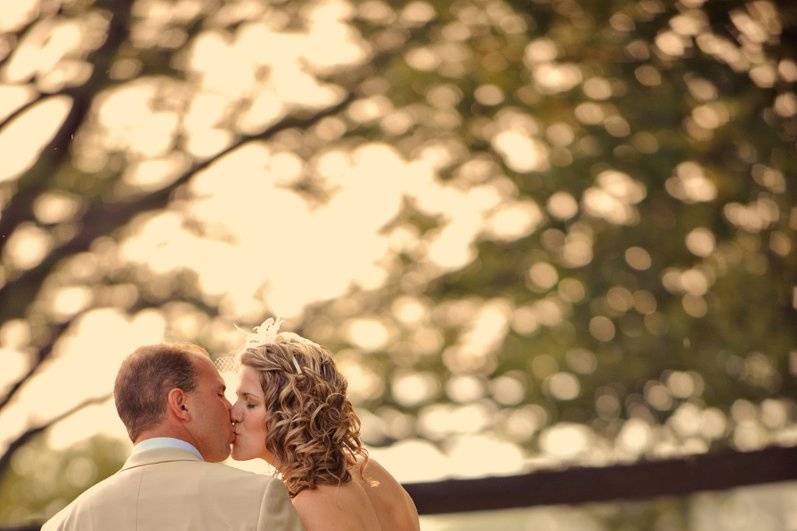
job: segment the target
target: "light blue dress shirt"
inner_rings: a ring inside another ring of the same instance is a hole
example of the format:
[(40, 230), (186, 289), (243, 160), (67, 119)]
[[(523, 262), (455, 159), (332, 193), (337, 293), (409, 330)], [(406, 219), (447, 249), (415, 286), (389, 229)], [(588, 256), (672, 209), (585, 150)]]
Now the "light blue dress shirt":
[(134, 445), (133, 450), (133, 454), (152, 449), (169, 448), (179, 449), (187, 451), (193, 454), (201, 460), (204, 460), (199, 451), (191, 444), (186, 441), (169, 437), (156, 437), (144, 440)]

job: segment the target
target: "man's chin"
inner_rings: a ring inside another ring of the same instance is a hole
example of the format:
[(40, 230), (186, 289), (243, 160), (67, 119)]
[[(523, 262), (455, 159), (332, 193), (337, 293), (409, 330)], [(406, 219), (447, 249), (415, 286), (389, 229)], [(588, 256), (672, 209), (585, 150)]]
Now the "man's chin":
[(216, 454), (205, 457), (205, 461), (210, 462), (216, 463), (221, 462), (227, 459), (230, 455), (230, 450), (229, 445), (222, 450), (221, 448)]
[(220, 463), (226, 460), (229, 456), (229, 454), (225, 455), (221, 455), (215, 456), (214, 457), (210, 459), (206, 459), (206, 462), (215, 463)]

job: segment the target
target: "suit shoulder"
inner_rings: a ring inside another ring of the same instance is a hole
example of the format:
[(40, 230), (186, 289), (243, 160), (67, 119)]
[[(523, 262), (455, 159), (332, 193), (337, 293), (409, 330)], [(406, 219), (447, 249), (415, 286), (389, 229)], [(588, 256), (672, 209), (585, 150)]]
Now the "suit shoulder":
[(275, 477), (265, 474), (260, 474), (244, 470), (218, 463), (204, 463), (202, 466), (204, 480), (217, 486), (225, 485), (223, 489), (218, 489), (236, 495), (241, 495), (245, 493), (251, 493), (252, 496), (262, 497), (265, 491), (270, 490), (275, 483), (282, 485), (281, 481)]
[(254, 476), (260, 476), (263, 474), (257, 474), (253, 472), (234, 467), (224, 463), (202, 462), (203, 466), (216, 470), (220, 473), (227, 474), (231, 476), (243, 477)]
[(86, 502), (102, 494), (105, 490), (113, 488), (122, 477), (121, 474), (122, 471), (118, 471), (113, 474), (98, 482), (90, 487), (78, 496), (70, 505), (75, 505)]
[(220, 503), (237, 514), (244, 514), (249, 511), (259, 508), (256, 518), (257, 525), (256, 529), (261, 530), (276, 528), (288, 531), (298, 531), (302, 528), (282, 480), (267, 474), (259, 474), (219, 464), (207, 464), (206, 469), (208, 473), (200, 490), (210, 489), (213, 493), (214, 502)]
[(204, 462), (202, 465), (207, 473), (212, 474), (220, 478), (232, 480), (236, 480), (248, 482), (257, 482), (265, 484), (277, 478), (268, 475), (256, 473), (244, 470), (221, 463), (212, 463)]
[(117, 472), (93, 485), (83, 492), (76, 498), (47, 520), (43, 526), (41, 531), (51, 531), (63, 529), (66, 524), (74, 513), (86, 505), (90, 505), (95, 498), (101, 497), (103, 492), (113, 486), (118, 479), (119, 472)]

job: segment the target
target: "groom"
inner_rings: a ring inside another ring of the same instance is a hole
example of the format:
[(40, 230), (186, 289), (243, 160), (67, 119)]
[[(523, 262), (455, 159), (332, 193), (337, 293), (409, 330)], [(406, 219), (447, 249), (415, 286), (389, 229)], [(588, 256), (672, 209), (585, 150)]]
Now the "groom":
[(228, 457), (234, 436), (230, 418), (230, 404), (224, 396), (225, 385), (205, 350), (193, 344), (159, 344), (140, 348), (123, 362), (116, 379), (114, 393), (116, 408), (135, 446), (131, 455), (120, 471), (90, 488), (46, 523), (41, 531), (103, 531), (112, 529), (119, 531), (197, 530), (298, 531), (302, 528), (282, 482), (269, 476), (250, 473), (216, 463)]

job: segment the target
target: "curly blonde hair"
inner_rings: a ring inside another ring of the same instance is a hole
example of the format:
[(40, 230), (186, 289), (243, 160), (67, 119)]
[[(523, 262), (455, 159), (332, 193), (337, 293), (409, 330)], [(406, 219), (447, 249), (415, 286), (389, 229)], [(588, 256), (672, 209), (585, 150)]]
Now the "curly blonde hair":
[(292, 498), (305, 489), (312, 489), (319, 485), (340, 485), (351, 480), (349, 468), (355, 465), (359, 455), (367, 462), (368, 455), (360, 440), (360, 420), (346, 396), (347, 382), (337, 369), (329, 351), (317, 344), (291, 333), (280, 333), (274, 340), (263, 345), (248, 348), (241, 356), (241, 363), (257, 371), (264, 396), (267, 424), (266, 447), (279, 461), (283, 480)]

